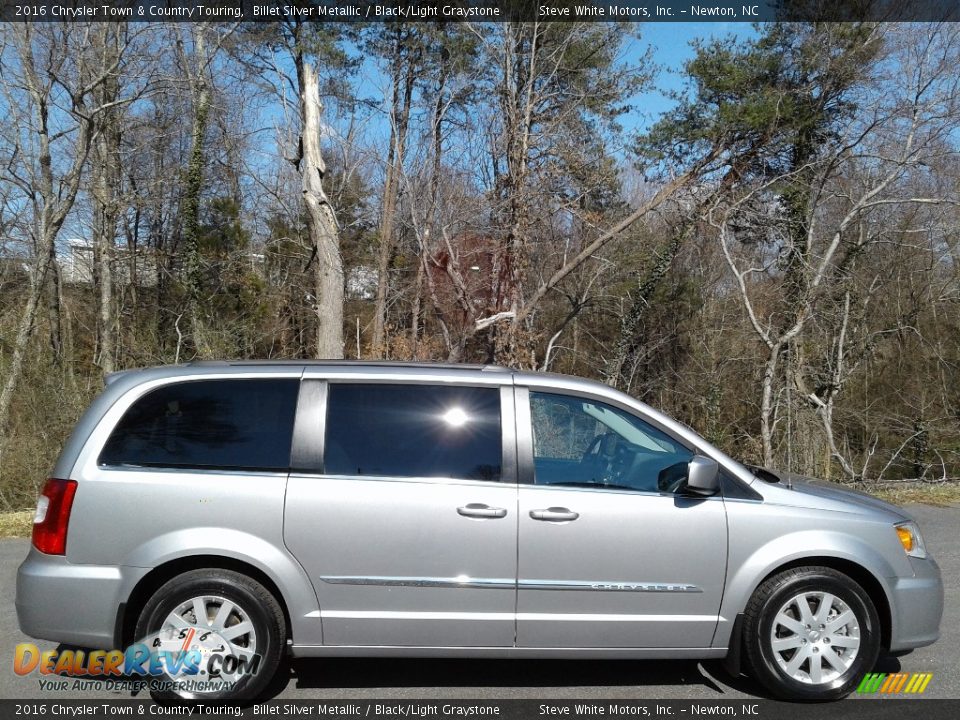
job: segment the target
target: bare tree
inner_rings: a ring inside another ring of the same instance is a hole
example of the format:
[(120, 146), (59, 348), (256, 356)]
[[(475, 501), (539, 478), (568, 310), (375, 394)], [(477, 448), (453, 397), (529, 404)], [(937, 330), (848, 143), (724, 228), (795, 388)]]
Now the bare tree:
[[(10, 177), (33, 208), (31, 229), (33, 252), (28, 271), (28, 286), (0, 397), (0, 463), (8, 438), (11, 405), (20, 380), (36, 325), (37, 313), (56, 261), (56, 240), (77, 198), (91, 145), (97, 138), (97, 117), (109, 106), (97, 103), (95, 94), (117, 70), (117, 61), (111, 62), (89, 74), (79, 73), (73, 59), (85, 51), (93, 26), (50, 24), (11, 24), (1, 29), (11, 40), (16, 58), (5, 60), (2, 84), (8, 109), (19, 113), (15, 157), (16, 168)], [(54, 152), (67, 161), (55, 163)]]
[(116, 356), (117, 314), (114, 293), (113, 267), (115, 262), (117, 228), (121, 211), (120, 202), (121, 182), (123, 171), (120, 154), (123, 111), (120, 88), (122, 54), (127, 44), (128, 25), (121, 23), (101, 23), (91, 32), (91, 69), (109, 67), (115, 68), (94, 91), (94, 102), (103, 109), (96, 117), (96, 139), (92, 145), (91, 170), (91, 190), (94, 214), (92, 227), (94, 256), (93, 269), (94, 286), (98, 289), (95, 361), (105, 374), (115, 371)]
[[(813, 316), (826, 287), (843, 280), (836, 271), (878, 238), (867, 232), (852, 233), (865, 216), (877, 208), (894, 204), (905, 205), (945, 202), (945, 198), (909, 196), (898, 193), (897, 181), (930, 163), (940, 151), (942, 98), (931, 99), (929, 79), (921, 75), (921, 84), (905, 95), (905, 104), (892, 109), (885, 119), (902, 130), (902, 141), (878, 155), (875, 148), (863, 143), (862, 133), (849, 143), (836, 147), (830, 155), (817, 159), (812, 201), (804, 225), (807, 231), (800, 237), (781, 231), (782, 225), (775, 220), (778, 209), (769, 189), (789, 179), (781, 176), (746, 192), (731, 203), (717, 204), (709, 213), (709, 222), (713, 226), (750, 324), (768, 350), (761, 381), (760, 425), (764, 464), (774, 464), (775, 390), (780, 364), (786, 349), (802, 333)], [(789, 257), (794, 264), (787, 304), (764, 317), (757, 301), (753, 276), (770, 274), (782, 257)], [(777, 255), (738, 259), (734, 245), (737, 234), (750, 225), (776, 235)], [(822, 398), (814, 392), (807, 395), (818, 409), (831, 443), (831, 452), (849, 475), (858, 475), (838, 451), (832, 437), (832, 396)], [(869, 159), (872, 171), (861, 176), (858, 182), (845, 182), (853, 179), (843, 171), (855, 162), (854, 158)], [(824, 207), (837, 202), (842, 209), (834, 219), (824, 214)], [(843, 375), (842, 361), (835, 366), (834, 388)], [(841, 348), (845, 342), (846, 322), (840, 321)], [(849, 318), (849, 307), (845, 300), (842, 318)], [(806, 174), (808, 166), (793, 171)]]
[(300, 52), (296, 57), (297, 73), (300, 91), (301, 135), (299, 165), (303, 182), (303, 197), (314, 256), (315, 299), (317, 320), (316, 358), (343, 358), (343, 300), (344, 278), (339, 243), (339, 229), (333, 209), (323, 187), (326, 168), (321, 151), (322, 117), (323, 107), (320, 100), (318, 75), (312, 62)]
[[(675, 184), (608, 232), (585, 238), (577, 252), (553, 253), (536, 241), (575, 215), (585, 205), (609, 192), (617, 178), (607, 170), (601, 129), (625, 110), (625, 99), (646, 81), (645, 62), (623, 66), (618, 55), (625, 39), (622, 29), (581, 23), (560, 24), (534, 23), (501, 23), (490, 34), (480, 36), (489, 73), (488, 87), (497, 104), (489, 116), (488, 144), (493, 175), (490, 229), (497, 245), (489, 273), (490, 304), (472, 326), (473, 335), (485, 334), (491, 357), (511, 365), (537, 366), (535, 314), (543, 298), (606, 243), (677, 189)], [(562, 267), (556, 268), (556, 254), (562, 257)]]
[(382, 51), (389, 66), (391, 100), (389, 108), (390, 134), (388, 143), (379, 232), (379, 245), (377, 253), (377, 287), (374, 310), (371, 350), (374, 357), (385, 357), (385, 332), (390, 269), (396, 243), (394, 236), (395, 230), (400, 179), (405, 159), (415, 83), (421, 67), (423, 48), (421, 32), (415, 23), (396, 23), (374, 27), (371, 45)]

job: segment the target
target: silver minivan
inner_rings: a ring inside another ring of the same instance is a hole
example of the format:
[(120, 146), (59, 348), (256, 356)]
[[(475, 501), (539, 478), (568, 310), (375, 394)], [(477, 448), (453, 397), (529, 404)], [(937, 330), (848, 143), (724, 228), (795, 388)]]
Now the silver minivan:
[(679, 422), (605, 385), (569, 376), (520, 372), (492, 366), (297, 361), (293, 362), (206, 362), (115, 373), (76, 427), (38, 501), (31, 551), (18, 572), (16, 605), (20, 626), (31, 637), (82, 647), (127, 649), (124, 672), (151, 675), (157, 695), (211, 699), (259, 697), (285, 656), (724, 659), (731, 673), (750, 672), (774, 697), (802, 700), (843, 698), (871, 670), (880, 652), (898, 653), (936, 641), (943, 603), (942, 578), (913, 520), (898, 507), (837, 487), (749, 468), (725, 455)]

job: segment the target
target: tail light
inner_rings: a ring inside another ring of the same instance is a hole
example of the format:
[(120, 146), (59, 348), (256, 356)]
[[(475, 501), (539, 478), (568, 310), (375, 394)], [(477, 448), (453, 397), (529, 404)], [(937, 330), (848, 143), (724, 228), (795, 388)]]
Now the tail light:
[(38, 501), (33, 523), (32, 543), (40, 552), (53, 555), (65, 555), (66, 539), (70, 514), (77, 486), (77, 481), (52, 478), (47, 480)]

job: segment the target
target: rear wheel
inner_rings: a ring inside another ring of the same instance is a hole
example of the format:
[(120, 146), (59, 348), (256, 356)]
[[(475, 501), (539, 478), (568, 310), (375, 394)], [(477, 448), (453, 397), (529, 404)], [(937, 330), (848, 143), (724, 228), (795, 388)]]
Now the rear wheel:
[(274, 596), (258, 582), (242, 574), (227, 570), (195, 570), (171, 579), (157, 590), (142, 609), (136, 628), (136, 637), (162, 659), (163, 673), (152, 677), (155, 696), (168, 699), (226, 700), (256, 698), (273, 677), (281, 660), (286, 634), (283, 612)]
[(756, 590), (745, 612), (744, 637), (748, 660), (754, 677), (778, 698), (793, 700), (830, 700), (842, 698), (851, 692), (865, 673), (870, 671), (875, 663), (880, 649), (879, 619), (875, 607), (866, 592), (850, 577), (827, 567), (805, 567), (786, 571), (769, 578)]

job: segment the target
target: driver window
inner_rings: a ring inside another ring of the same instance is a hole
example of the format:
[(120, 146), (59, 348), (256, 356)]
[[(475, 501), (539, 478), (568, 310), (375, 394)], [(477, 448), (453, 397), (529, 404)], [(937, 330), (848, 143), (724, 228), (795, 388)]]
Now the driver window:
[(606, 404), (580, 397), (548, 393), (530, 392), (536, 484), (633, 490), (655, 492), (677, 490), (686, 477), (687, 465), (693, 453), (666, 434), (639, 418)]

